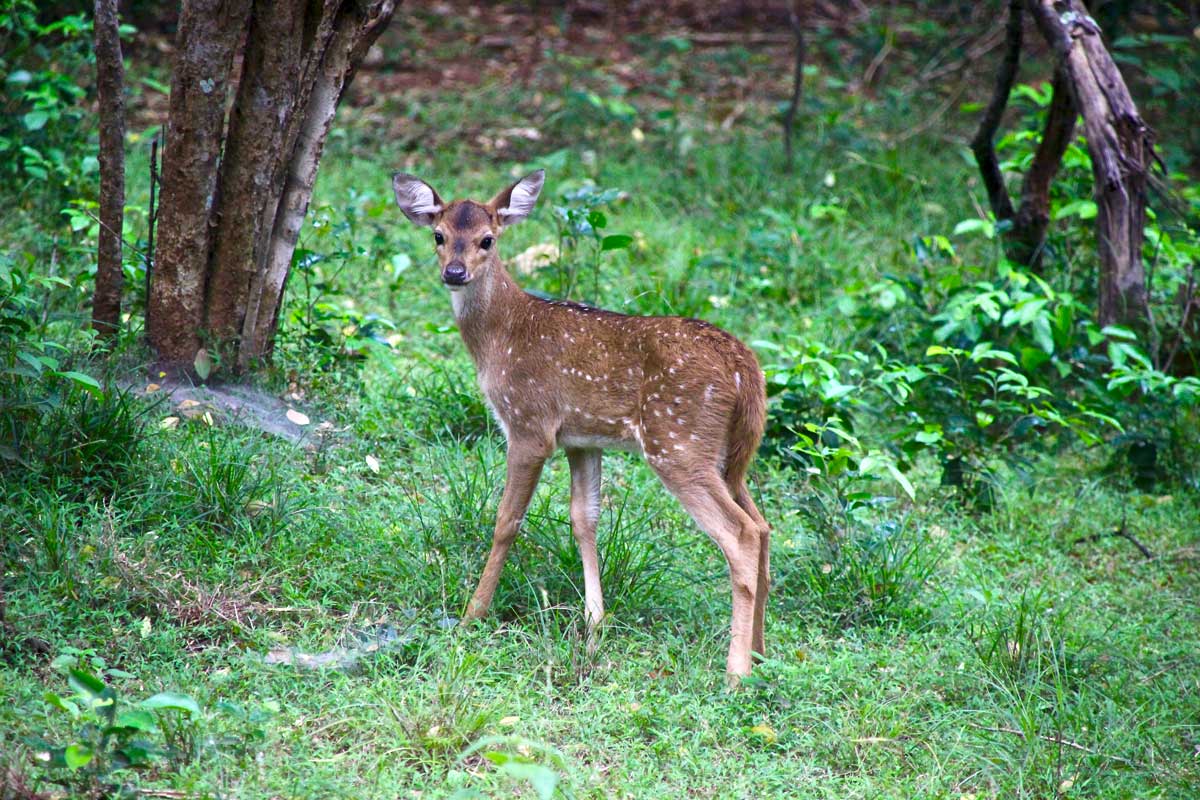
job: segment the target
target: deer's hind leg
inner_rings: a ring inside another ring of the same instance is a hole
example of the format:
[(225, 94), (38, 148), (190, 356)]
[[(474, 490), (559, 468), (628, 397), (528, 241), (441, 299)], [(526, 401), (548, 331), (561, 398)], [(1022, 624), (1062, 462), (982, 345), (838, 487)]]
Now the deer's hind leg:
[(600, 510), (601, 470), (602, 451), (593, 449), (568, 449), (567, 453), (571, 479), (570, 516), (573, 534), (580, 552), (584, 575), (587, 645), (589, 653), (595, 652), (597, 631), (604, 615), (604, 607), (596, 543), (596, 526)]
[(689, 470), (676, 470), (667, 465), (650, 461), (669, 490), (677, 497), (699, 527), (712, 538), (721, 549), (729, 566), (732, 589), (731, 643), (727, 659), (727, 672), (732, 682), (750, 673), (754, 642), (756, 599), (759, 589), (759, 567), (762, 549), (761, 525), (740, 506), (715, 470), (697, 477)]
[(747, 485), (743, 478), (737, 487), (730, 487), (736, 502), (759, 526), (759, 547), (757, 581), (753, 620), (752, 651), (760, 657), (765, 656), (764, 620), (766, 603), (770, 587), (770, 527), (755, 505)]

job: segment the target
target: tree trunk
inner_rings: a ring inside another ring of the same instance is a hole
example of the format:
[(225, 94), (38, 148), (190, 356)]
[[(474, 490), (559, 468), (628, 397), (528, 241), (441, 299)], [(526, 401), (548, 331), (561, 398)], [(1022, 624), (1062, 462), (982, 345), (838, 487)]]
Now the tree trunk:
[(1004, 180), (994, 146), (994, 140), (1019, 69), (1023, 35), (1023, 0), (1009, 0), (1005, 53), (992, 95), (971, 146), (982, 176), (992, 212), (998, 221), (1008, 221), (1011, 225), (1002, 238), (1006, 256), (1011, 261), (1040, 273), (1049, 216), (1049, 195), (1051, 184), (1073, 135), (1076, 112), (1061, 71), (1056, 72), (1051, 103), (1040, 143), (1024, 180), (1019, 207), (1014, 207)]
[(100, 126), (99, 145), (100, 180), (99, 211), (100, 229), (98, 237), (97, 270), (93, 299), (92, 326), (103, 339), (112, 339), (120, 329), (121, 298), (123, 286), (122, 250), (123, 242), (125, 105), (123, 95), (124, 70), (120, 43), (116, 0), (96, 0), (94, 10), (94, 29)]
[(1015, 214), (995, 150), (994, 140), (1019, 70), (1023, 33), (1023, 16), (1021, 0), (1010, 0), (1006, 30), (1006, 47), (991, 98), (985, 110), (978, 129), (971, 142), (971, 147), (983, 181), (993, 215), (998, 220), (1011, 220)]
[[(337, 106), (361, 59), (393, 15), (395, 0), (286, 0), (226, 0), (219, 10), (229, 15), (220, 32), (235, 31), (234, 19), (241, 19), (246, 33), (241, 76), (223, 143), (220, 125), (194, 134), (192, 139), (210, 137), (204, 144), (189, 143), (206, 156), (203, 169), (181, 170), (170, 162), (180, 157), (186, 166), (197, 162), (184, 145), (173, 153), (170, 132), (175, 126), (174, 83), (168, 140), (163, 165), (163, 212), (160, 218), (161, 251), (151, 288), (153, 325), (148, 325), (150, 340), (163, 362), (186, 368), (202, 343), (220, 355), (221, 370), (247, 369), (270, 355), (280, 304), (301, 224), (309, 203), (321, 152)], [(195, 28), (185, 36), (184, 18), (201, 11), (213, 17), (212, 0), (187, 0), (180, 22), (180, 73), (200, 51), (216, 50), (217, 31), (203, 37)], [(187, 201), (183, 212), (167, 220), (168, 183), (178, 182), (175, 192)], [(223, 125), (225, 91), (222, 83), (219, 102), (211, 109)], [(168, 249), (168, 226), (175, 236)], [(236, 46), (241, 33), (229, 37)], [(222, 74), (228, 76), (228, 58)]]
[(1084, 129), (1093, 166), (1094, 192), (1098, 208), (1096, 225), (1100, 266), (1098, 321), (1103, 325), (1118, 323), (1141, 329), (1148, 319), (1147, 295), (1142, 257), (1147, 173), (1153, 153), (1153, 133), (1140, 117), (1116, 65), (1102, 42), (1100, 29), (1079, 0), (1025, 0), (1040, 30), (1058, 57), (1075, 105), (1084, 120)]
[(790, 101), (783, 120), (786, 171), (791, 172), (793, 168), (793, 137), (795, 118), (803, 97), (803, 74), (806, 55), (806, 40), (804, 31), (807, 20), (807, 0), (792, 0), (789, 9), (789, 23), (795, 42), (793, 89)]
[(239, 353), (239, 366), (245, 369), (252, 361), (270, 356), (283, 295), (300, 229), (309, 204), (324, 143), (332, 125), (336, 108), (368, 50), (390, 20), (396, 4), (393, 0), (374, 0), (361, 7), (352, 3), (338, 11), (320, 57), (311, 59), (305, 66), (306, 80), (311, 80), (311, 87), (305, 94), (302, 112), (293, 116), (287, 140), (286, 178), (269, 233), (269, 240), (265, 266), (256, 273), (256, 281), (242, 328), (242, 347)]
[(179, 367), (191, 364), (202, 343), (205, 290), (212, 229), (221, 221), (217, 198), (217, 183), (225, 121), (225, 111), (234, 53), (244, 33), (251, 0), (185, 0), (180, 15), (160, 179), (161, 190), (157, 222), (158, 243), (147, 301), (146, 326), (148, 339), (164, 366)]
[(1013, 219), (1013, 227), (1006, 235), (1006, 248), (1010, 259), (1041, 274), (1046, 232), (1050, 218), (1050, 187), (1074, 134), (1076, 113), (1072, 98), (1061, 71), (1056, 74), (1052, 87), (1052, 100), (1048, 110), (1042, 137), (1024, 179), (1019, 207)]
[(207, 291), (206, 330), (218, 342), (235, 344), (241, 331), (239, 326), (250, 298), (251, 284), (265, 255), (264, 229), (271, 225), (282, 180), (284, 128), (279, 123), (292, 115), (297, 99), (300, 76), (298, 70), (302, 53), (303, 10), (294, 3), (255, 0), (247, 39), (241, 79), (231, 115), (219, 183), (221, 209), (237, 209), (237, 214), (225, 214), (216, 228), (208, 265), (210, 277)]

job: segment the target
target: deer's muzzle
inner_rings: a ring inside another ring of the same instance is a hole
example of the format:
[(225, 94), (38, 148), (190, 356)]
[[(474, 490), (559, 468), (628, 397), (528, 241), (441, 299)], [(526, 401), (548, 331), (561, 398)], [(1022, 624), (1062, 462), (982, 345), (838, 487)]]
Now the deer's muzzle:
[(443, 269), (442, 276), (443, 283), (449, 286), (460, 286), (464, 285), (468, 282), (469, 278), (466, 266), (460, 262), (452, 262)]

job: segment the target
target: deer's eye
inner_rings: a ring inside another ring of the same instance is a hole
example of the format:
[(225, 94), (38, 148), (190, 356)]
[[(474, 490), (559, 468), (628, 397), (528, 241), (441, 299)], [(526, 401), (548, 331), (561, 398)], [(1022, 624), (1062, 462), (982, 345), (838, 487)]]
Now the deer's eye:
[(490, 235), (483, 238), (480, 243), (480, 247), (484, 250), (489, 250), (492, 246), (494, 242), (494, 238)]
[(441, 246), (445, 243), (445, 239), (443, 235), (440, 231), (435, 231), (434, 236), (435, 242), (437, 246)]

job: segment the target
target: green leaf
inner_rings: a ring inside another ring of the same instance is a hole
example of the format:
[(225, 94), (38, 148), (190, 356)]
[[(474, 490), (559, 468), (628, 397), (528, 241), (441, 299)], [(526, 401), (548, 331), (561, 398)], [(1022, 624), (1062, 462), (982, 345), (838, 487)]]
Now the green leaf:
[(990, 239), (994, 237), (995, 230), (995, 226), (991, 221), (982, 219), (967, 219), (959, 222), (953, 230), (953, 235), (960, 235), (964, 233), (978, 232), (982, 232), (985, 237)]
[(121, 727), (135, 729), (144, 732), (152, 732), (157, 729), (152, 715), (148, 711), (140, 709), (131, 709), (121, 712), (116, 718), (115, 725)]
[(54, 693), (47, 691), (44, 695), (44, 699), (51, 705), (61, 710), (66, 712), (74, 719), (78, 719), (80, 712), (78, 705), (70, 700), (65, 699)]
[(45, 365), (40, 357), (25, 351), (18, 351), (17, 356), (23, 361), (30, 365), (34, 370), (36, 374), (40, 375), (44, 369)]
[(105, 683), (95, 675), (82, 669), (73, 667), (69, 669), (68, 680), (69, 685), (77, 692), (90, 698), (100, 698), (107, 688)]
[(1138, 337), (1136, 333), (1130, 329), (1126, 327), (1115, 325), (1108, 325), (1101, 330), (1101, 334), (1108, 337), (1130, 341), (1137, 341)]
[(607, 251), (627, 248), (633, 242), (633, 237), (626, 234), (614, 234), (603, 237), (601, 244), (601, 251)]
[(202, 347), (197, 352), (194, 358), (194, 367), (197, 374), (201, 381), (207, 380), (212, 371), (213, 363), (211, 358), (206, 349)]
[(36, 131), (41, 129), (45, 126), (49, 119), (49, 115), (46, 111), (40, 110), (34, 110), (23, 115), (23, 124), (28, 131)]
[(1043, 364), (1050, 360), (1051, 356), (1042, 349), (1030, 347), (1023, 347), (1020, 352), (1020, 359), (1021, 365), (1025, 370), (1033, 371)]
[(909, 480), (899, 469), (895, 463), (889, 460), (885, 464), (886, 468), (891, 475), (901, 486), (910, 499), (915, 502), (915, 490), (912, 484)]
[(1048, 318), (1044, 316), (1039, 316), (1033, 320), (1032, 329), (1033, 337), (1036, 344), (1047, 354), (1053, 354), (1055, 349), (1053, 337)]
[(53, 669), (61, 672), (71, 667), (75, 666), (78, 662), (78, 657), (71, 653), (63, 653), (53, 659), (50, 665)]
[(58, 372), (57, 374), (61, 377), (65, 378), (71, 381), (81, 388), (98, 398), (103, 398), (103, 391), (99, 382), (94, 378), (83, 373), (72, 371)]
[(189, 696), (172, 692), (161, 692), (140, 702), (142, 708), (153, 710), (164, 710), (168, 709), (188, 712), (192, 716), (199, 716), (201, 712), (198, 703)]
[(1064, 204), (1054, 211), (1053, 216), (1053, 220), (1059, 220), (1071, 216), (1077, 216), (1079, 219), (1084, 220), (1095, 218), (1098, 212), (1097, 204), (1093, 200), (1087, 199), (1079, 199)]
[(921, 444), (930, 445), (935, 444), (943, 439), (943, 435), (940, 426), (926, 426), (925, 430), (917, 432), (914, 436), (914, 439)]
[(76, 770), (86, 765), (92, 761), (94, 753), (91, 748), (84, 744), (78, 743), (67, 746), (64, 752), (64, 756), (66, 764), (71, 770)]

